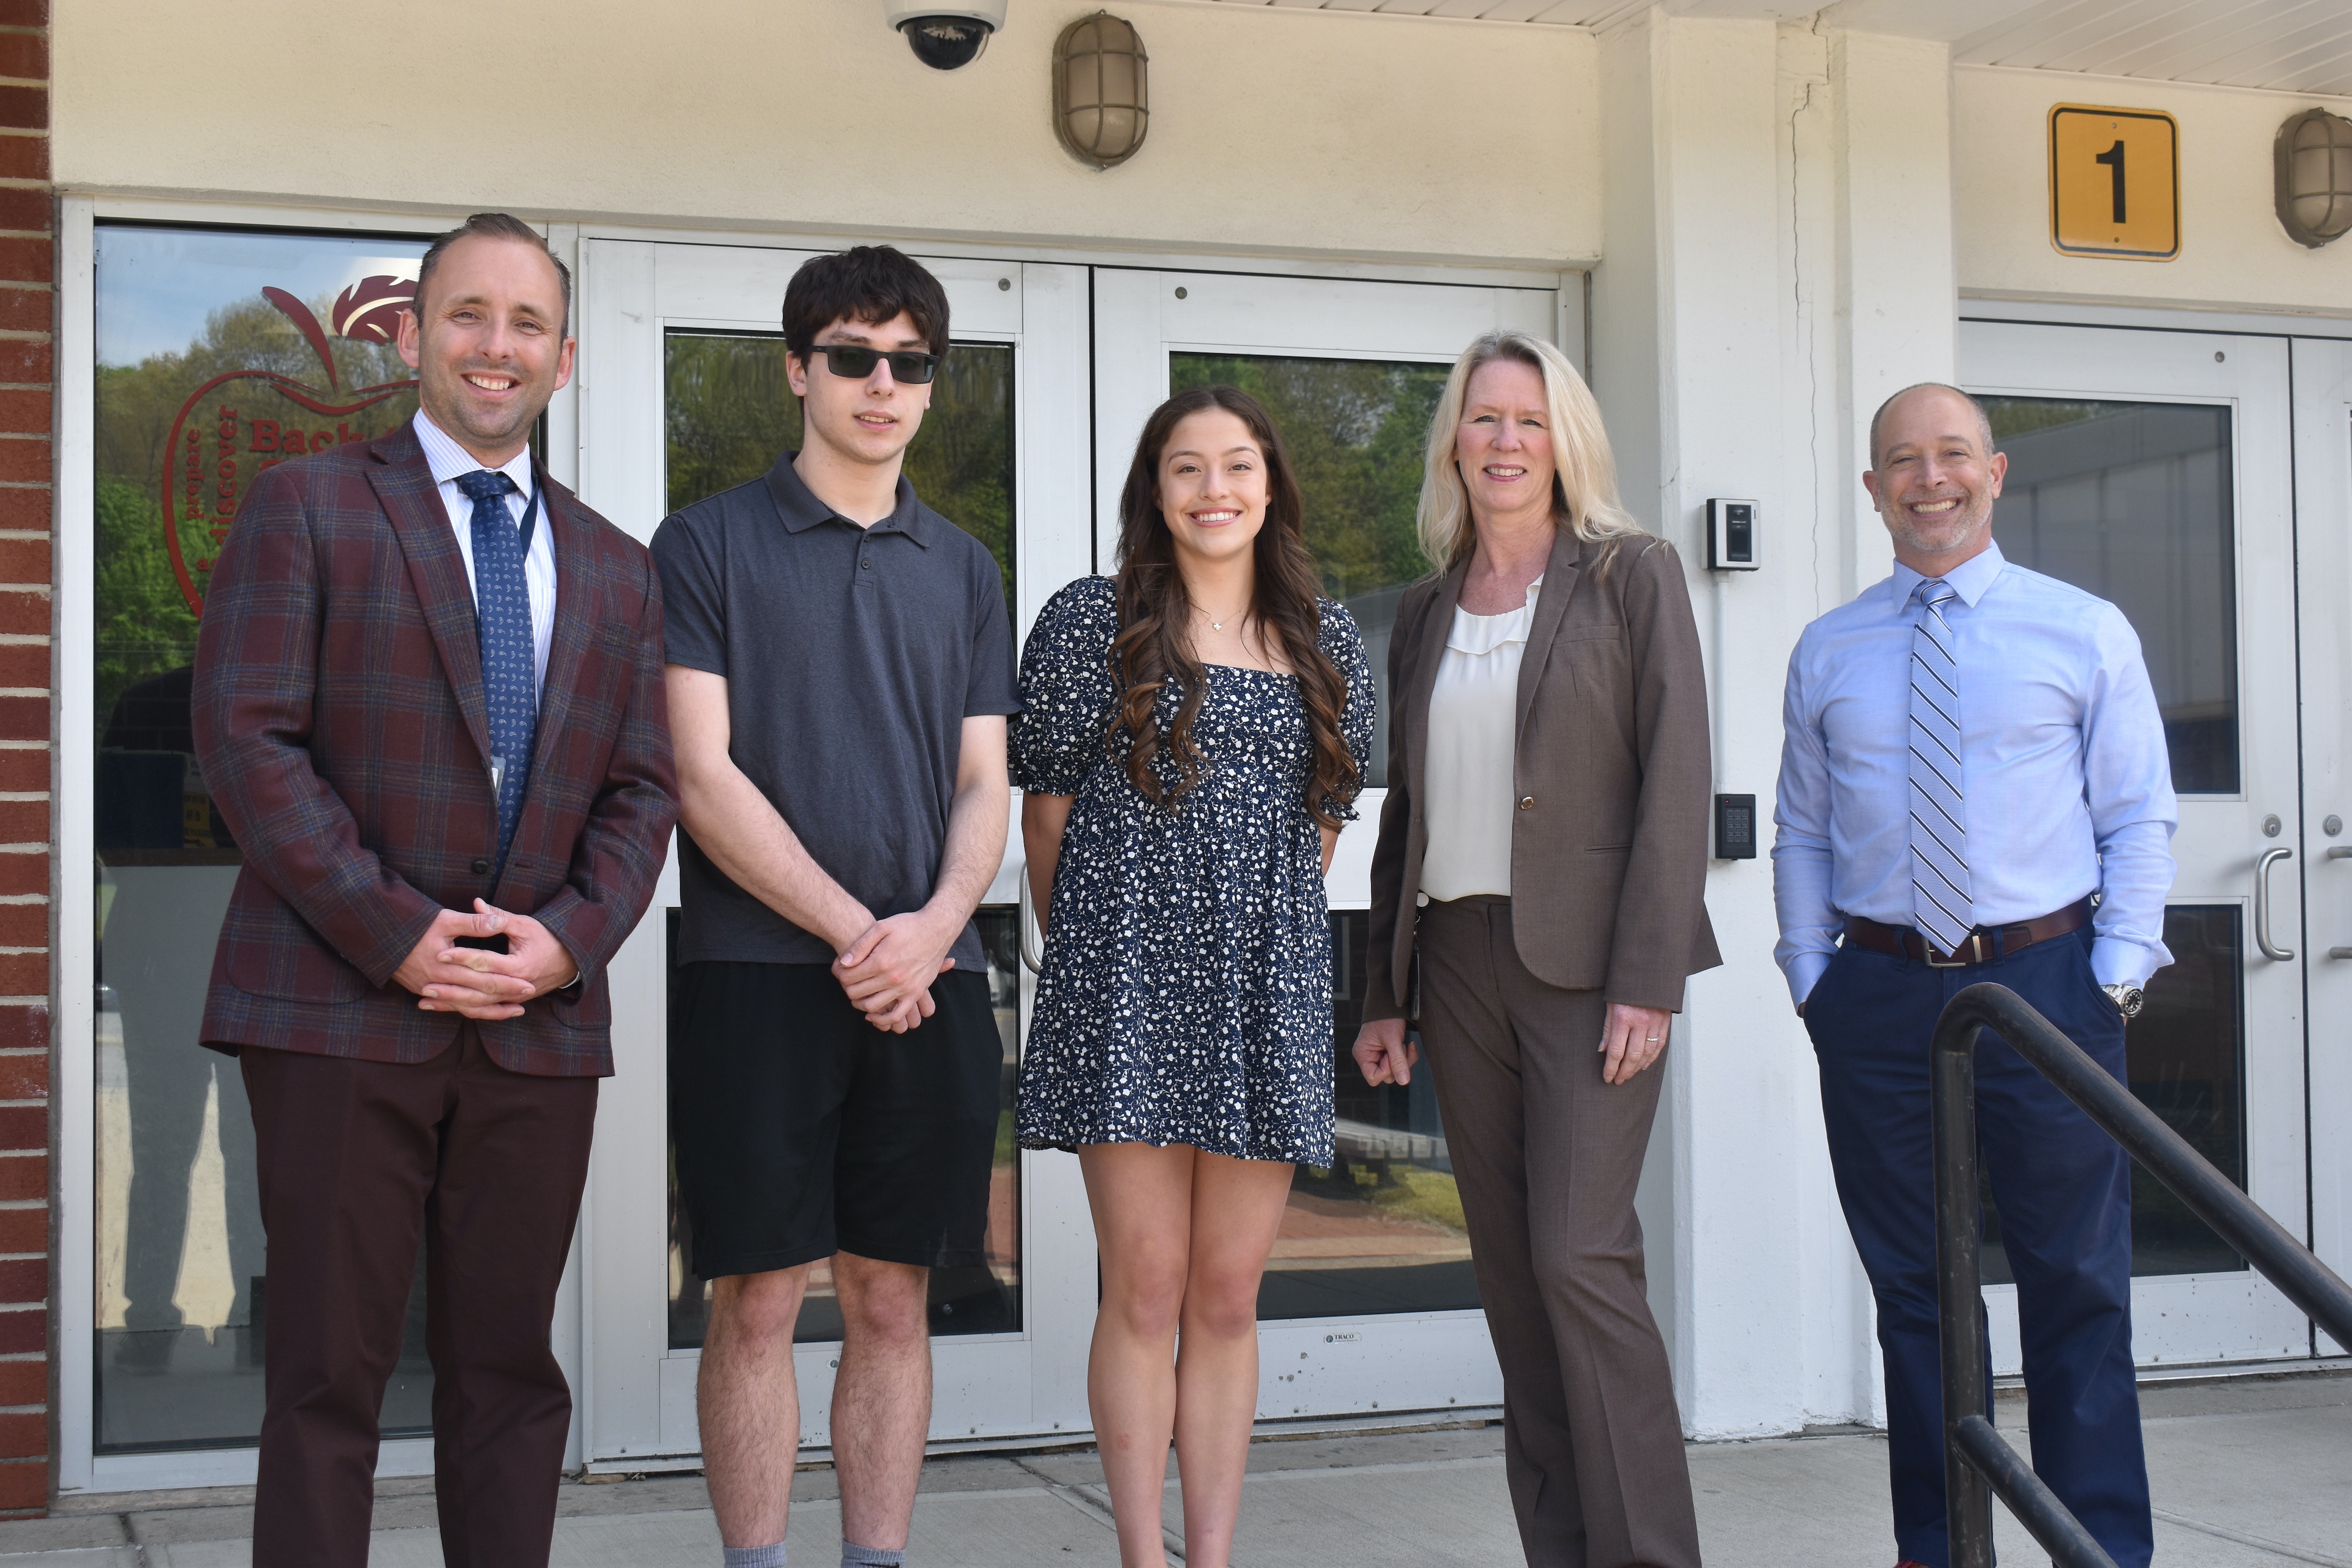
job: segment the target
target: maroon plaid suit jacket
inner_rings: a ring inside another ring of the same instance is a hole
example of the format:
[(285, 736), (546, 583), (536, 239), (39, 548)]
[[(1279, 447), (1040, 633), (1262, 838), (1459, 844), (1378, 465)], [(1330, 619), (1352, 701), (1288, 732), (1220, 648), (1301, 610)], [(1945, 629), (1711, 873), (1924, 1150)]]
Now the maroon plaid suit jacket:
[(659, 581), (647, 550), (539, 473), (557, 564), (558, 599), (527, 800), (501, 880), (490, 885), (498, 831), (474, 603), (454, 533), (411, 424), (394, 433), (269, 468), (250, 487), (213, 570), (194, 664), (193, 726), (205, 779), (247, 859), (219, 938), (203, 1026), (204, 1042), (231, 1051), (247, 1045), (394, 1062), (425, 1061), (457, 1041), (459, 1018), (419, 1010), (415, 997), (389, 979), (442, 908), (470, 911), (475, 896), (540, 919), (578, 960), (583, 978), (575, 999), (535, 998), (519, 1019), (479, 1025), (488, 1053), (506, 1069), (543, 1076), (610, 1074), (608, 962), (647, 907), (677, 810), (664, 689)]

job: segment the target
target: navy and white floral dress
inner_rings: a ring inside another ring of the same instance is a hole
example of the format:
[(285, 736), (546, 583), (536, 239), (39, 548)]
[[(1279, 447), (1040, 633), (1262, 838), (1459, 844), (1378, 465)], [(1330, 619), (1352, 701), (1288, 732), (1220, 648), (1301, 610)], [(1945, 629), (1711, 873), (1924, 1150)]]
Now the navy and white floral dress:
[[(1029, 791), (1075, 796), (1053, 887), (1040, 988), (1021, 1065), (1015, 1128), (1025, 1148), (1107, 1143), (1182, 1144), (1225, 1155), (1329, 1166), (1333, 1149), (1332, 966), (1318, 830), (1305, 803), (1314, 755), (1305, 708), (1294, 676), (1230, 665), (1207, 665), (1207, 692), (1191, 731), (1202, 774), (1173, 811), (1145, 798), (1126, 775), (1127, 735), (1105, 746), (1118, 695), (1105, 661), (1118, 627), (1113, 581), (1095, 576), (1067, 584), (1043, 610), (1021, 662), (1022, 712), (1011, 731), (1013, 782)], [(1348, 684), (1341, 731), (1361, 774), (1373, 727), (1375, 696), (1360, 632), (1344, 607), (1320, 601), (1320, 646)], [(1158, 704), (1163, 735), (1179, 705), (1172, 681)], [(1176, 777), (1164, 751), (1154, 762), (1164, 782)], [(1328, 801), (1340, 820), (1354, 819), (1353, 807)]]

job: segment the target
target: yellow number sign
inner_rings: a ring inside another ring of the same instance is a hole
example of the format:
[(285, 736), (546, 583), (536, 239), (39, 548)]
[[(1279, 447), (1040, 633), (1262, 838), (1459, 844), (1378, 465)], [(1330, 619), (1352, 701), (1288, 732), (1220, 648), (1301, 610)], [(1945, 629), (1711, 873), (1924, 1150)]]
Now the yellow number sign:
[(2160, 261), (2174, 259), (2179, 253), (2178, 126), (2172, 116), (2160, 111), (2062, 104), (2051, 110), (2049, 126), (2052, 233), (2053, 246), (2064, 254)]

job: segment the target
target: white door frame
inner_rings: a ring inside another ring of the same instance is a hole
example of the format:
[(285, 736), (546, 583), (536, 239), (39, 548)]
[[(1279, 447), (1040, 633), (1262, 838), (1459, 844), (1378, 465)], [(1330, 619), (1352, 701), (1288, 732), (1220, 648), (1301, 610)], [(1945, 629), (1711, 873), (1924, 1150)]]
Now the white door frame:
[[(56, 1483), (59, 1496), (254, 1483), (258, 1448), (250, 1445), (107, 1455), (95, 1454), (96, 1255), (95, 941), (96, 904), (94, 796), (85, 784), (93, 776), (97, 737), (88, 719), (94, 698), (93, 476), (96, 444), (96, 225), (111, 220), (162, 221), (248, 227), (435, 235), (448, 227), (447, 215), (61, 193), (57, 244), (55, 570), (58, 659), (54, 699), (60, 720), (54, 750), (57, 888), (51, 1101), (57, 1117), (54, 1327)], [(375, 1473), (394, 1477), (432, 1473), (430, 1438), (394, 1438), (382, 1443)], [(554, 1336), (561, 1354), (565, 1332), (559, 1322)]]
[[(603, 1097), (583, 1218), (584, 1458), (591, 1469), (637, 1470), (697, 1463), (694, 1383), (699, 1353), (667, 1348), (666, 1096), (649, 1090), (666, 1081), (667, 911), (679, 900), (674, 853), (646, 917), (614, 961), (615, 1092)], [(774, 333), (789, 276), (814, 252), (770, 247), (590, 239), (581, 242), (580, 476), (583, 500), (642, 538), (665, 515), (664, 333), (675, 327)], [(1085, 430), (1086, 281), (1083, 269), (1048, 264), (924, 257), (949, 292), (955, 337), (1013, 344), (1017, 617), (1023, 631), (1050, 591), (1087, 568), (1089, 542), (1083, 464), (1073, 461), (1072, 433)], [(1074, 1157), (1024, 1155), (1021, 1180), (1024, 1327), (1018, 1333), (940, 1337), (934, 1342), (933, 1441), (972, 1443), (1075, 1431), (1087, 1427), (1084, 1364), (1094, 1313), (1094, 1294), (1055, 1287), (1093, 1276), (1093, 1239)], [(807, 1343), (797, 1352), (804, 1445), (824, 1446), (836, 1346)], [(1020, 857), (1015, 834), (986, 903), (1014, 903)]]
[[(2300, 1234), (2305, 1229), (2307, 1130), (2304, 1085), (2304, 984), (2309, 943), (2296, 943), (2294, 961), (2267, 960), (2253, 946), (2254, 864), (2264, 849), (2288, 847), (2302, 860), (2299, 738), (2296, 721), (2295, 549), (2286, 342), (2282, 338), (1963, 320), (1958, 342), (1963, 383), (1979, 393), (2145, 402), (2226, 403), (2233, 410), (2231, 477), (2236, 558), (2242, 789), (2238, 794), (2184, 796), (2173, 849), (2179, 869), (2169, 903), (2239, 905), (2246, 955), (2243, 1021), (2248, 1189), (2257, 1203)], [(2143, 1365), (2294, 1357), (2308, 1354), (2308, 1322), (2252, 1270), (2230, 1273), (2137, 1278), (2133, 1288), (2135, 1355)], [(1996, 1371), (2015, 1372), (2021, 1364), (2014, 1286), (1987, 1287)], [(2302, 881), (2288, 865), (2272, 872), (2273, 932), (2299, 930)], [(2266, 838), (2261, 825), (2270, 814), (2281, 819), (2281, 834)]]
[[(551, 225), (549, 237), (575, 266), (581, 358), (575, 381), (550, 405), (550, 468), (625, 530), (646, 539), (662, 517), (660, 317), (622, 303), (630, 287), (650, 288), (694, 250), (759, 253), (772, 298), (751, 317), (730, 306), (677, 323), (773, 331), (783, 278), (801, 256), (856, 241), (856, 236), (773, 236), (606, 225)], [(1096, 508), (1082, 449), (1092, 426), (1087, 391), (1090, 281), (1120, 276), (1098, 253), (949, 242), (915, 247), (949, 285), (960, 336), (1019, 340), (1024, 359), (1015, 383), (1021, 539), (1015, 591), (1021, 632), (1054, 589), (1094, 563)], [(600, 1469), (663, 1469), (662, 1385), (667, 1337), (659, 1266), (666, 1249), (663, 1173), (635, 1182), (619, 1167), (593, 1171), (553, 1337), (573, 1385), (583, 1457)], [(251, 1483), (256, 1451), (249, 1447), (104, 1457), (91, 1455), (89, 1201), (92, 1193), (90, 943), (63, 938), (57, 946), (59, 1120), (58, 1480), (62, 1492)], [(1007, 1418), (939, 1439), (1079, 1436), (1087, 1429), (1083, 1364), (1094, 1312), (1092, 1231), (1068, 1155), (1026, 1155), (1024, 1175), (1024, 1336), (1055, 1349), (1032, 1357), (1028, 1386), (1006, 1400)], [(117, 218), (440, 233), (446, 214), (257, 207), (143, 198), (66, 197), (60, 218), (58, 505), (63, 517), (87, 516), (92, 442), (92, 221)], [(1421, 301), (1491, 287), (1557, 300), (1544, 331), (1582, 361), (1582, 273), (1122, 253), (1118, 262), (1192, 269), (1186, 280), (1213, 290), (1230, 281), (1319, 295), (1359, 288), (1403, 289)], [(621, 1149), (633, 1120), (658, 1165), (663, 1109), (634, 1088), (658, 1080), (665, 1008), (661, 911), (677, 900), (675, 868), (666, 873), (648, 918), (614, 960), (616, 1078), (603, 1097), (598, 1152)], [(66, 528), (58, 538), (61, 712), (87, 708), (92, 616), (88, 530)], [(1477, 1392), (1414, 1377), (1330, 1327), (1355, 1390), (1381, 1390), (1381, 1409), (1474, 1406)], [(68, 789), (58, 801), (59, 864), (88, 866), (92, 834), (87, 797)], [(58, 904), (61, 932), (90, 928), (89, 878), (66, 876)], [(429, 1439), (387, 1441), (379, 1474), (429, 1473)], [(67, 726), (57, 746), (60, 778), (87, 776), (90, 746), (88, 727)], [(651, 1241), (633, 1266), (622, 1247), (634, 1205), (651, 1209)], [(979, 1391), (953, 1365), (962, 1351), (942, 1341), (940, 1401)], [(1378, 357), (1451, 359), (1468, 331), (1410, 354), (1384, 342), (1352, 351)], [(599, 1277), (649, 1270), (655, 1289), (599, 1296)], [(986, 902), (1010, 904), (1017, 879), (1017, 842)], [(1236, 339), (1220, 347), (1309, 354), (1314, 345)], [(1048, 356), (1076, 366), (1057, 392), (1035, 369)], [(814, 1410), (831, 1368), (802, 1366)], [(614, 1357), (611, 1342), (634, 1333), (653, 1354)], [(1318, 1378), (1312, 1408), (1341, 1409)], [(1360, 829), (1347, 847), (1368, 859), (1372, 833)], [(1018, 301), (1018, 329), (998, 318), (1008, 295)], [(634, 419), (635, 434), (609, 443), (601, 434)]]
[[(1097, 559), (1107, 572), (1115, 562), (1119, 495), (1137, 440), (1152, 409), (1168, 395), (1170, 354), (1180, 351), (1451, 363), (1480, 333), (1507, 326), (1558, 342), (1580, 364), (1582, 297), (1563, 309), (1564, 290), (1300, 278), (1099, 267), (1093, 276)], [(1260, 1419), (1289, 1420), (1356, 1413), (1444, 1410), (1500, 1404), (1501, 1383), (1483, 1312), (1472, 1311), (1266, 1321), (1260, 1324)], [(1361, 820), (1342, 834), (1326, 885), (1334, 910), (1369, 907), (1370, 860), (1383, 790), (1368, 790), (1359, 805)]]
[[(1019, 622), (1023, 632), (1054, 589), (1115, 555), (1117, 493), (1135, 434), (1166, 390), (1168, 349), (1450, 361), (1476, 332), (1507, 324), (1553, 339), (1582, 310), (1563, 311), (1558, 290), (1076, 267), (974, 258), (924, 258), (949, 287), (958, 335), (1019, 342), (1024, 357), (1016, 377)], [(582, 246), (581, 482), (588, 504), (647, 533), (661, 513), (661, 333), (672, 325), (772, 331), (784, 281), (806, 251), (583, 237)], [(661, 1098), (613, 1094), (600, 1112), (598, 1151), (584, 1212), (585, 1459), (593, 1469), (636, 1469), (693, 1462), (693, 1353), (667, 1351)], [(1074, 1159), (1064, 1154), (1024, 1155), (1024, 1333), (938, 1340), (933, 1443), (969, 1445), (1087, 1431), (1084, 1364), (1095, 1305), (1092, 1232)], [(1501, 1392), (1481, 1312), (1289, 1322), (1264, 1326), (1261, 1416), (1272, 1419), (1493, 1405)], [(616, 1062), (625, 1081), (658, 1082), (665, 1016), (660, 911), (677, 897), (673, 869), (644, 925), (616, 961)], [(832, 1348), (808, 1345), (799, 1354), (805, 1442), (822, 1443)], [(1335, 908), (1368, 903), (1370, 831), (1347, 834), (1331, 881)], [(1181, 286), (1192, 308), (1173, 335), (1156, 319), (1160, 296)], [(1013, 903), (1020, 859), (1016, 835), (988, 903)], [(1076, 437), (1091, 429), (1095, 447), (1091, 497)], [(1048, 384), (1048, 362), (1071, 366), (1061, 390)], [(1094, 406), (1087, 407), (1090, 302)]]
[[(2352, 1274), (2352, 1139), (2344, 1135), (2352, 1118), (2352, 958), (2336, 955), (2352, 952), (2352, 858), (2330, 853), (2352, 845), (2352, 833), (2326, 831), (2326, 820), (2352, 821), (2352, 340), (2298, 338), (2290, 342), (2294, 385), (2304, 755), (2303, 842), (2313, 847), (2305, 867), (2305, 918), (2300, 936), (2309, 956), (2306, 1062), (2315, 1136), (2311, 1139), (2309, 1243), (2338, 1273)], [(2344, 1354), (2347, 1348), (2315, 1329), (2315, 1354)]]

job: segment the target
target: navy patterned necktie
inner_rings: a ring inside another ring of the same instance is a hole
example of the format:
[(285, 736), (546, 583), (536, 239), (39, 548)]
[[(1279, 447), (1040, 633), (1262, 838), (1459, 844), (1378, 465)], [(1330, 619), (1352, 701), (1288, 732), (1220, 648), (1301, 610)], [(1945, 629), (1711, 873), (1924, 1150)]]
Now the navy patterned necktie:
[(1960, 720), (1961, 683), (1956, 657), (1956, 640), (1944, 611), (1959, 595), (1941, 579), (1922, 582), (1916, 592), (1923, 610), (1915, 631), (1911, 666), (1910, 801), (1915, 924), (1945, 956), (1957, 955), (1975, 925), (1967, 854)]
[(495, 880), (501, 875), (526, 798), (538, 716), (538, 687), (531, 613), (525, 570), (526, 539), (510, 516), (506, 497), (519, 488), (508, 474), (479, 469), (458, 476), (455, 483), (472, 502), (471, 536), (479, 648), (487, 703), (499, 824)]

